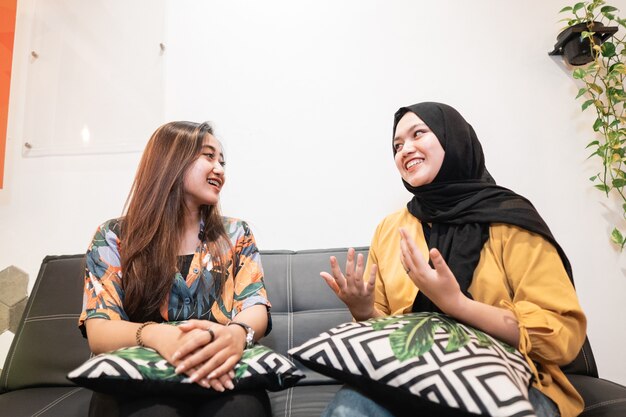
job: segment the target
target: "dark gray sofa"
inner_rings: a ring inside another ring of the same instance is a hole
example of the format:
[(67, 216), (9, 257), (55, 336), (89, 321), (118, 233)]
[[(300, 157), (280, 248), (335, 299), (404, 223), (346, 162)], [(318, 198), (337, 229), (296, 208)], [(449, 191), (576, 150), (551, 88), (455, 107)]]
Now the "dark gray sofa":
[[(0, 377), (0, 415), (8, 417), (40, 416), (45, 417), (69, 417), (86, 416), (91, 395), (90, 391), (71, 384), (65, 377), (68, 372), (86, 360), (90, 355), (87, 344), (75, 325), (81, 308), (83, 285), (83, 255), (66, 256), (49, 256), (44, 259), (23, 317), (14, 339)], [(269, 297), (272, 303), (273, 332), (261, 342), (282, 353), (328, 328), (351, 319), (349, 313), (319, 276), (319, 271), (328, 269), (328, 257), (335, 254), (341, 263), (345, 262), (346, 249), (331, 250), (283, 251), (264, 251), (262, 257)], [(568, 376), (586, 400), (586, 408), (581, 417), (626, 417), (626, 387), (598, 378), (596, 366), (588, 342), (583, 352), (568, 369)], [(317, 417), (340, 386), (336, 381), (304, 368), (306, 376), (295, 388), (270, 394), (274, 416)], [(368, 248), (359, 248), (365, 255)]]

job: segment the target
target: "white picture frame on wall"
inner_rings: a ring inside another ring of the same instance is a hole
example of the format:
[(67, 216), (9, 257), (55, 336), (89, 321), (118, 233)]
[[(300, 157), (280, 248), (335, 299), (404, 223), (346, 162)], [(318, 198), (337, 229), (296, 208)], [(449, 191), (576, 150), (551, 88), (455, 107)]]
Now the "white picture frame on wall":
[[(123, 0), (92, 1), (70, 0), (35, 0), (31, 39), (31, 51), (27, 68), (22, 155), (26, 157), (79, 154), (128, 152), (141, 151), (155, 127), (162, 124), (164, 115), (164, 54), (165, 0), (135, 0), (130, 2)], [(102, 107), (109, 109), (102, 113)]]

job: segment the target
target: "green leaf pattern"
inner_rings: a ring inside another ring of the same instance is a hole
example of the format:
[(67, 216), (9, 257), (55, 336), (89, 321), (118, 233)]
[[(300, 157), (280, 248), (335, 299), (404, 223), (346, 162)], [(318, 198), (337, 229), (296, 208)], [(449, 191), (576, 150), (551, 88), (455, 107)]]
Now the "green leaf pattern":
[(432, 349), (436, 334), (439, 330), (448, 333), (448, 338), (445, 348), (445, 352), (454, 352), (467, 346), (473, 337), (477, 346), (486, 347), (498, 343), (507, 351), (513, 353), (515, 349), (503, 342), (497, 340), (479, 330), (464, 325), (445, 315), (433, 312), (419, 312), (398, 316), (394, 316), (368, 320), (374, 330), (381, 330), (391, 328), (395, 329), (389, 335), (390, 346), (396, 358), (401, 362), (406, 360), (424, 355)]
[[(127, 379), (179, 383), (191, 383), (185, 374), (176, 374), (175, 368), (154, 349), (144, 347), (134, 346), (99, 355), (91, 359), (69, 374), (70, 379), (75, 378), (96, 378)], [(304, 376), (292, 363), (268, 347), (258, 344), (253, 347), (245, 350), (239, 362), (234, 367), (235, 376), (233, 380), (235, 386), (247, 378), (266, 375), (277, 380), (267, 387), (271, 390), (277, 390), (291, 385)], [(100, 363), (114, 364), (118, 368), (124, 369), (122, 373), (117, 375), (102, 375), (98, 372), (92, 374), (92, 368), (98, 368)], [(281, 372), (274, 367), (280, 366)], [(282, 365), (277, 363), (282, 361)]]
[(135, 367), (145, 380), (158, 380), (182, 381), (185, 379), (185, 375), (179, 375), (175, 373), (175, 368), (164, 359), (159, 353), (152, 349), (137, 347), (118, 350), (115, 354), (119, 357), (133, 363)]

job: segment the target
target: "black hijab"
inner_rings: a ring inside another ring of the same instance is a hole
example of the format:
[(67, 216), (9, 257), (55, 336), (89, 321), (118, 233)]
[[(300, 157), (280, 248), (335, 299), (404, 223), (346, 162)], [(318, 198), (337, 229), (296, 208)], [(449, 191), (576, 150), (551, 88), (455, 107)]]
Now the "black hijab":
[[(398, 109), (394, 117), (393, 137), (399, 120), (409, 111), (415, 114), (432, 130), (446, 152), (439, 172), (430, 184), (414, 187), (403, 180), (405, 186), (414, 196), (407, 206), (410, 213), (422, 222), (428, 246), (439, 250), (454, 274), (463, 292), (470, 297), (468, 290), (484, 244), (489, 239), (489, 227), (491, 223), (504, 223), (517, 226), (542, 236), (557, 249), (568, 275), (572, 280), (572, 273), (569, 261), (546, 224), (530, 201), (508, 189), (497, 185), (487, 170), (481, 145), (472, 127), (454, 108), (441, 103), (425, 102)], [(420, 291), (413, 305), (413, 311), (441, 311)]]

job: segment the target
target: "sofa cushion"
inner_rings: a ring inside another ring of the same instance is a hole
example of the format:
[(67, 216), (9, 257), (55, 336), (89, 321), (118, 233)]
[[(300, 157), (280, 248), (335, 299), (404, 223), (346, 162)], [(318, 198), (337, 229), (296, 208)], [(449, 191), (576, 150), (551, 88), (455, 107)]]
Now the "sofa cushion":
[(295, 358), (315, 370), (353, 385), (376, 398), (391, 401), (400, 401), (408, 407), (436, 411), (438, 415), (464, 415), (533, 416), (534, 412), (528, 398), (528, 388), (531, 377), (530, 369), (523, 356), (515, 349), (482, 332), (457, 322), (447, 316), (436, 313), (413, 313), (358, 322), (348, 322), (332, 328), (289, 352)]
[(609, 417), (626, 416), (626, 387), (604, 379), (581, 375), (567, 375), (568, 379), (584, 399), (585, 403), (585, 408), (579, 417)]
[(92, 391), (80, 387), (72, 386), (64, 387), (42, 387), (21, 389), (5, 393), (0, 396), (0, 415), (9, 417), (83, 417), (88, 415), (89, 406), (92, 395)]
[(332, 385), (324, 385), (304, 386), (300, 385), (277, 392), (270, 392), (269, 394), (272, 412), (273, 417), (316, 417), (320, 416), (328, 404), (333, 398), (336, 393), (342, 386), (338, 384)]

